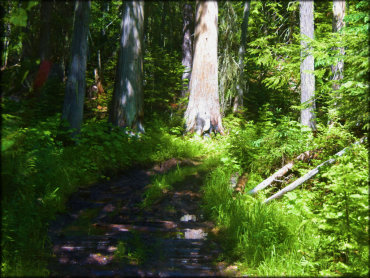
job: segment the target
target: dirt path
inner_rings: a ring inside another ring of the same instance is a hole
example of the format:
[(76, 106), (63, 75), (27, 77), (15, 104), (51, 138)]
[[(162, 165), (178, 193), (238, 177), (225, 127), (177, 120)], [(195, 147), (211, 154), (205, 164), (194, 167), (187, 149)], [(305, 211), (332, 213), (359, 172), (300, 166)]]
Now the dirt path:
[[(200, 197), (200, 187), (204, 176), (197, 174), (187, 176), (183, 181), (173, 185), (173, 190), (167, 192), (165, 197), (149, 211), (141, 209), (139, 205), (141, 201), (145, 186), (149, 184), (151, 177), (155, 171), (153, 169), (149, 171), (141, 170), (132, 170), (128, 173), (112, 181), (98, 184), (85, 189), (81, 189), (73, 195), (68, 204), (68, 213), (58, 216), (56, 220), (51, 223), (49, 230), (53, 251), (53, 256), (49, 265), (50, 275), (77, 276), (162, 276), (207, 276), (222, 275), (222, 270), (213, 263), (219, 251), (216, 243), (206, 237), (213, 225), (202, 219), (202, 213), (199, 207)], [(173, 162), (156, 169), (162, 172), (173, 166)]]

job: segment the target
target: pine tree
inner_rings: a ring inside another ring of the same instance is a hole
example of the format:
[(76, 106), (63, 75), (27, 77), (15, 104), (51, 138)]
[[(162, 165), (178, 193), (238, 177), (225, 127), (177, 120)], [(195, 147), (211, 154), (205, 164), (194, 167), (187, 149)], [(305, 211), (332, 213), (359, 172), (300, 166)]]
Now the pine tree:
[(75, 133), (80, 131), (83, 118), (84, 99), (86, 88), (86, 83), (85, 79), (87, 55), (88, 40), (89, 21), (91, 2), (87, 1), (77, 0), (75, 6), (74, 25), (71, 52), (71, 59), (66, 87), (62, 117), (62, 119), (66, 119), (72, 129), (75, 129)]
[(140, 132), (144, 131), (142, 124), (143, 116), (143, 45), (144, 11), (144, 1), (124, 1), (122, 20), (122, 29), (120, 41), (120, 48), (118, 64), (117, 68), (115, 86), (110, 113), (110, 122), (114, 125), (120, 127), (127, 127), (138, 130)]
[[(332, 31), (335, 33), (340, 31), (345, 25), (344, 21), (345, 11), (345, 0), (333, 0), (333, 18)], [(335, 81), (343, 79), (343, 75), (344, 63), (343, 59), (339, 59), (337, 63), (332, 66), (332, 71), (333, 75), (332, 80), (336, 80)], [(341, 56), (345, 54), (345, 52), (343, 47), (342, 47), (338, 49)], [(334, 82), (333, 87), (334, 91), (339, 89), (339, 84)]]
[(220, 110), (218, 90), (218, 59), (217, 55), (218, 33), (218, 5), (217, 1), (197, 1), (196, 21), (195, 32), (195, 47), (192, 72), (189, 88), (190, 93), (188, 106), (185, 114), (187, 132), (196, 132), (201, 135), (203, 132), (212, 131), (220, 132), (223, 135), (223, 130)]
[(193, 54), (193, 50), (191, 34), (191, 28), (193, 25), (193, 8), (190, 3), (186, 3), (183, 7), (183, 31), (182, 54), (182, 64), (185, 68), (182, 76), (183, 86), (182, 96), (184, 97), (188, 89), (188, 83), (190, 80)]
[(251, 0), (246, 0), (245, 2), (243, 14), (243, 18), (241, 34), (241, 40), (238, 55), (239, 53), (239, 59), (238, 63), (239, 71), (239, 80), (238, 84), (236, 88), (237, 90), (237, 94), (234, 100), (233, 112), (236, 112), (240, 110), (243, 106), (243, 99), (245, 87), (244, 72), (244, 65), (245, 47), (248, 27), (248, 23), (250, 10), (250, 4)]
[(315, 109), (314, 94), (315, 88), (314, 63), (314, 58), (309, 49), (306, 37), (313, 39), (314, 37), (314, 4), (313, 0), (306, 1), (304, 0), (300, 0), (300, 30), (302, 38), (301, 43), (302, 48), (301, 53), (301, 64), (300, 68), (301, 80), (301, 104), (305, 104), (306, 108), (301, 110), (301, 124), (305, 125), (309, 127), (313, 130), (316, 130), (315, 122), (314, 107)]

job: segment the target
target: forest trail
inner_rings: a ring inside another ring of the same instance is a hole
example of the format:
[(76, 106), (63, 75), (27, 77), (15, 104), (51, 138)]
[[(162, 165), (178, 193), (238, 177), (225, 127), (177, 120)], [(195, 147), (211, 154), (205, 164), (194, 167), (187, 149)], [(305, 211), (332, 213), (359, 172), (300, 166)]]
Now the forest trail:
[[(214, 263), (215, 259), (220, 252), (216, 243), (207, 237), (214, 224), (202, 220), (202, 213), (200, 207), (200, 189), (204, 175), (198, 173), (186, 176), (184, 180), (173, 184), (173, 189), (168, 191), (163, 198), (148, 210), (140, 208), (145, 186), (149, 184), (152, 176), (156, 173), (168, 171), (161, 166), (150, 170), (134, 169), (112, 181), (100, 183), (87, 188), (82, 188), (72, 196), (67, 205), (67, 212), (59, 216), (50, 224), (49, 231), (52, 247), (52, 257), (49, 264), (50, 275), (77, 276), (139, 276), (143, 277), (152, 276), (216, 276), (223, 275), (221, 266)], [(173, 161), (164, 168), (173, 168), (178, 163)]]

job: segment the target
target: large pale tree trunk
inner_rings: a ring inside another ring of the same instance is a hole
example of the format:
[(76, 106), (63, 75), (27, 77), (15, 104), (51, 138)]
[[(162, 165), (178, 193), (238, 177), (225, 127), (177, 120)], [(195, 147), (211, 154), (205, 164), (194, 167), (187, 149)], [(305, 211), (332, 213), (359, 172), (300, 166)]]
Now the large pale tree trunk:
[(245, 3), (243, 15), (243, 19), (241, 31), (241, 43), (239, 49), (239, 58), (238, 65), (240, 73), (239, 74), (239, 81), (236, 87), (237, 91), (237, 94), (234, 100), (233, 113), (238, 112), (243, 106), (243, 102), (244, 90), (246, 86), (244, 75), (244, 63), (245, 49), (246, 41), (248, 26), (248, 22), (250, 11), (250, 6), (251, 0), (246, 0)]
[[(344, 21), (345, 11), (345, 0), (333, 0), (333, 19), (332, 30), (335, 34), (335, 32), (339, 32), (344, 26), (345, 25)], [(332, 80), (338, 81), (339, 80), (343, 79), (343, 75), (344, 63), (343, 59), (340, 59), (337, 63), (332, 66), (332, 71), (333, 75)], [(333, 85), (333, 89), (334, 91), (339, 89), (339, 85), (336, 81)], [(340, 55), (344, 55), (345, 53), (344, 49), (342, 46), (339, 50)]]
[(182, 64), (184, 67), (184, 71), (182, 75), (183, 88), (182, 93), (182, 97), (185, 97), (186, 93), (188, 90), (188, 85), (190, 80), (193, 54), (192, 47), (192, 43), (191, 32), (193, 24), (193, 6), (189, 3), (185, 3), (183, 9), (183, 31), (182, 54)]
[(196, 132), (201, 135), (203, 132), (212, 131), (220, 132), (223, 135), (223, 130), (220, 110), (218, 90), (218, 59), (217, 55), (218, 33), (218, 6), (217, 1), (197, 1), (196, 21), (195, 32), (195, 44), (193, 64), (189, 89), (190, 93), (188, 106), (185, 114), (187, 132)]
[(315, 86), (314, 65), (314, 59), (313, 55), (309, 53), (311, 51), (307, 46), (307, 40), (303, 37), (305, 36), (312, 39), (314, 38), (314, 4), (313, 0), (300, 0), (300, 30), (302, 37), (301, 44), (302, 48), (301, 55), (301, 64), (300, 68), (301, 78), (301, 104), (305, 104), (306, 108), (301, 111), (301, 124), (305, 125), (309, 127), (313, 130), (317, 130), (316, 129), (314, 110), (315, 106), (314, 97)]
[(144, 1), (124, 1), (122, 20), (122, 32), (120, 42), (120, 50), (116, 76), (115, 86), (110, 115), (110, 122), (119, 127), (126, 127), (138, 130), (140, 132), (144, 131), (142, 124), (143, 114), (143, 46), (144, 10)]
[(87, 55), (89, 22), (89, 18), (91, 5), (90, 1), (78, 0), (80, 1), (76, 1), (75, 8), (73, 34), (71, 52), (71, 59), (66, 87), (62, 117), (62, 119), (66, 119), (69, 123), (71, 128), (72, 128), (79, 132), (82, 125), (84, 100), (86, 88), (86, 83), (85, 79)]

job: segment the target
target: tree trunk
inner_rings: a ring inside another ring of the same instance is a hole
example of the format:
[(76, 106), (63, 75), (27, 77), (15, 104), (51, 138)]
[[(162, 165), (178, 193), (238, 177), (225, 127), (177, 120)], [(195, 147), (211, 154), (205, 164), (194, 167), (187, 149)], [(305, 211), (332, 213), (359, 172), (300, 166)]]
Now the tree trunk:
[(167, 47), (166, 46), (166, 37), (163, 31), (166, 30), (166, 15), (168, 12), (168, 2), (166, 1), (162, 1), (162, 9), (161, 26), (162, 32), (160, 32), (160, 43), (159, 45), (163, 48)]
[(102, 9), (103, 19), (100, 27), (100, 31), (99, 46), (97, 52), (97, 57), (98, 71), (99, 79), (102, 83), (104, 75), (103, 72), (102, 65), (101, 61), (104, 60), (104, 56), (102, 60), (102, 53), (101, 48), (102, 50), (102, 46), (101, 42), (105, 42), (107, 40), (106, 33), (106, 29), (105, 31), (106, 26), (104, 24), (104, 19), (109, 12), (109, 2), (104, 1), (102, 4)]
[[(345, 25), (344, 21), (345, 11), (345, 0), (333, 0), (333, 19), (332, 30), (335, 34), (335, 32), (339, 32), (344, 26)], [(333, 75), (332, 80), (336, 80), (335, 81), (343, 79), (343, 73), (344, 63), (343, 59), (340, 59), (336, 64), (332, 66), (332, 71)], [(339, 84), (334, 82), (333, 86), (333, 90), (335, 91), (339, 89)], [(340, 55), (344, 55), (345, 53), (344, 49), (342, 46), (339, 50)]]
[[(309, 127), (313, 130), (316, 130), (315, 118), (314, 113), (315, 104), (314, 99), (315, 84), (314, 67), (314, 59), (313, 55), (309, 53), (311, 51), (307, 46), (307, 40), (303, 37), (301, 41), (302, 50), (301, 51), (301, 64), (300, 68), (301, 78), (301, 104), (304, 104), (306, 108), (301, 110), (301, 124)], [(314, 38), (314, 4), (313, 0), (300, 0), (300, 30), (302, 36), (306, 36), (312, 39)]]
[(10, 23), (6, 23), (5, 26), (4, 35), (3, 46), (3, 50), (2, 54), (3, 60), (1, 61), (3, 61), (2, 65), (1, 70), (4, 70), (7, 66), (8, 58), (9, 46), (11, 30), (11, 25)]
[(80, 131), (83, 117), (83, 111), (86, 82), (85, 80), (87, 53), (88, 41), (89, 19), (91, 3), (90, 1), (76, 0), (73, 33), (71, 52), (71, 59), (66, 87), (62, 119), (66, 119), (70, 125), (71, 128), (75, 129), (75, 133)]
[[(247, 193), (250, 194), (254, 194), (272, 184), (278, 178), (282, 177), (286, 174), (293, 168), (294, 164), (294, 162), (289, 162), (289, 163), (285, 165), (268, 178), (263, 181), (254, 188)], [(312, 151), (307, 151), (303, 153), (296, 157), (296, 160), (305, 161), (303, 160), (314, 158), (315, 156), (314, 152)]]
[(278, 178), (283, 176), (293, 168), (293, 162), (290, 162), (277, 171), (272, 175), (259, 184), (254, 188), (247, 193), (250, 194), (255, 194), (259, 191), (265, 188), (270, 185)]
[(38, 71), (35, 79), (33, 85), (33, 89), (37, 96), (39, 96), (40, 90), (47, 80), (50, 73), (52, 67), (52, 63), (50, 60), (50, 33), (51, 35), (50, 28), (50, 22), (53, 5), (53, 3), (46, 0), (42, 0), (40, 7), (40, 13), (41, 23), (39, 39), (39, 51), (40, 63)]
[[(173, 31), (173, 16), (169, 16), (169, 17), (166, 24), (169, 26), (168, 31), (168, 45), (167, 49), (172, 52), (174, 50), (175, 40), (175, 35)], [(172, 15), (176, 14), (175, 13), (175, 11), (173, 8), (173, 2), (168, 2), (167, 11), (166, 9), (167, 14)]]
[(122, 32), (120, 42), (120, 50), (116, 76), (115, 86), (110, 115), (110, 122), (119, 127), (127, 127), (136, 129), (140, 132), (144, 131), (142, 124), (143, 114), (143, 49), (142, 45), (143, 41), (144, 5), (144, 1), (129, 1), (124, 3), (122, 19)]
[(97, 54), (97, 58), (98, 70), (101, 75), (102, 66), (101, 68), (101, 53), (100, 49), (98, 49)]
[[(11, 32), (11, 25), (8, 19), (6, 23), (5, 24), (5, 19), (2, 26), (3, 28), (3, 43), (2, 56), (2, 60), (1, 71), (5, 70), (7, 66), (8, 60), (9, 47)], [(11, 15), (12, 13), (12, 5), (10, 2), (6, 5), (4, 4), (2, 12), (3, 12), (3, 16), (6, 14)]]
[(193, 15), (193, 6), (189, 3), (185, 3), (183, 9), (183, 31), (182, 54), (182, 64), (184, 67), (184, 71), (182, 75), (183, 90), (182, 91), (182, 97), (185, 97), (186, 93), (188, 90), (188, 85), (190, 80), (193, 54), (191, 32), (193, 25), (194, 16)]
[(46, 0), (42, 0), (41, 3), (40, 11), (41, 23), (39, 44), (40, 58), (40, 62), (51, 59), (50, 58), (50, 21), (52, 12), (52, 8), (53, 2)]
[(244, 69), (244, 63), (245, 49), (246, 41), (248, 26), (248, 22), (250, 11), (250, 6), (251, 0), (246, 0), (244, 8), (241, 35), (241, 43), (239, 49), (239, 56), (238, 67), (240, 72), (239, 73), (239, 81), (236, 87), (237, 91), (237, 94), (234, 100), (233, 113), (238, 112), (243, 106), (243, 99), (245, 86)]
[[(322, 167), (326, 165), (331, 164), (335, 162), (336, 158), (332, 158), (322, 163), (312, 170), (307, 173), (306, 174), (295, 181), (270, 197), (266, 199), (263, 203), (267, 203), (272, 200), (280, 197), (286, 193), (291, 191), (311, 178), (317, 174)], [(334, 155), (334, 156), (339, 157), (345, 154), (348, 150), (349, 149), (355, 145), (357, 145), (363, 143), (367, 138), (368, 137), (364, 137), (359, 140), (359, 141), (355, 142), (352, 146), (344, 148), (344, 149)]]
[(218, 33), (218, 6), (217, 1), (197, 1), (196, 23), (195, 32), (195, 47), (193, 65), (189, 88), (190, 94), (188, 106), (185, 113), (186, 129), (189, 132), (196, 132), (201, 135), (205, 131), (215, 131), (223, 134), (223, 130), (220, 110), (218, 90), (218, 59), (217, 55)]

